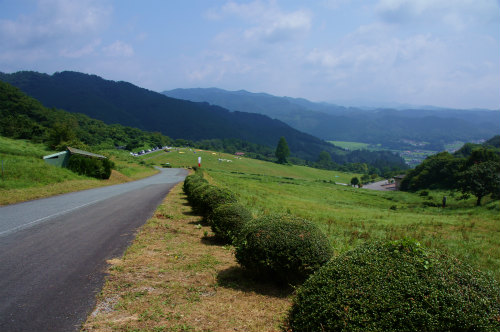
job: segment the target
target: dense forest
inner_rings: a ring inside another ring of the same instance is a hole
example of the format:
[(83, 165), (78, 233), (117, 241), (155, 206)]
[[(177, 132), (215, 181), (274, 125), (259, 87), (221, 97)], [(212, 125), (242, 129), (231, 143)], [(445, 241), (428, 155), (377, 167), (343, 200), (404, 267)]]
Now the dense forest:
[[(193, 145), (209, 147), (216, 150), (221, 147), (227, 151), (236, 149), (255, 153), (270, 159), (280, 137), (286, 137), (291, 153), (291, 160), (296, 162), (315, 163), (322, 152), (328, 153), (335, 164), (358, 163), (374, 164), (381, 173), (383, 168), (387, 170), (406, 169), (403, 159), (393, 153), (361, 151), (349, 152), (310, 135), (301, 132), (278, 120), (274, 120), (264, 115), (242, 112), (232, 112), (217, 106), (212, 106), (206, 103), (197, 103), (167, 97), (158, 93), (137, 87), (129, 83), (105, 80), (97, 76), (73, 72), (63, 72), (49, 75), (32, 72), (19, 72), (12, 74), (0, 74), (0, 79), (17, 87), (30, 96), (42, 102), (45, 107), (63, 109), (73, 113), (81, 113), (109, 124), (119, 124), (159, 133), (175, 140), (180, 139)], [(199, 144), (193, 144), (198, 141), (204, 142)]]
[(441, 189), (459, 191), (466, 197), (471, 194), (477, 197), (477, 205), (481, 205), (481, 198), (492, 193), (495, 197), (500, 197), (500, 136), (495, 136), (483, 144), (466, 144), (459, 150), (452, 154), (445, 151), (429, 157), (414, 169), (409, 171), (402, 181), (401, 186), (402, 190), (416, 191), (424, 189)]
[(103, 149), (120, 147), (130, 149), (146, 146), (163, 146), (170, 143), (171, 139), (157, 132), (147, 132), (134, 128), (116, 124), (108, 125), (101, 121), (93, 119), (83, 114), (71, 113), (61, 110), (45, 108), (39, 101), (27, 96), (16, 88), (6, 83), (0, 82), (0, 135), (17, 139), (27, 139), (37, 142), (44, 142), (51, 148), (57, 150), (63, 149), (68, 145), (90, 149)]
[(252, 93), (245, 91), (229, 91), (213, 88), (199, 89), (177, 89), (163, 92), (166, 96), (199, 102), (204, 101), (235, 111), (240, 111), (264, 114), (282, 121), (297, 129), (326, 140), (363, 142), (376, 145), (380, 144), (385, 148), (402, 150), (412, 148), (408, 141), (415, 141), (420, 143), (423, 149), (438, 151), (444, 150), (444, 144), (456, 141), (466, 142), (488, 138), (500, 132), (500, 112), (484, 110), (420, 109), (407, 109), (403, 110), (385, 109), (377, 109), (371, 110), (355, 108), (348, 108), (336, 105), (324, 103), (316, 103), (303, 99), (284, 97), (278, 97), (263, 93)]

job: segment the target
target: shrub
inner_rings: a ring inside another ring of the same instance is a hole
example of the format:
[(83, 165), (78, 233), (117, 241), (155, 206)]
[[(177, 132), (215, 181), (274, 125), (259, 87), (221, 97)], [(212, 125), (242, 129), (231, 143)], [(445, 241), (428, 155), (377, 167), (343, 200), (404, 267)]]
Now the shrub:
[(109, 179), (112, 170), (115, 166), (113, 162), (108, 159), (103, 159), (93, 158), (72, 154), (69, 159), (67, 168), (74, 172), (79, 174), (96, 178), (101, 179)]
[(424, 196), (428, 196), (429, 195), (429, 191), (425, 190), (421, 190), (419, 193), (419, 196), (424, 197)]
[(226, 189), (211, 185), (210, 184), (207, 190), (203, 191), (197, 202), (196, 208), (202, 215), (206, 217), (212, 213), (214, 209), (220, 205), (228, 203), (233, 203), (237, 202), (236, 196), (230, 191)]
[(272, 278), (277, 281), (295, 284), (302, 282), (313, 272), (332, 257), (332, 249), (326, 236), (310, 221), (288, 215), (269, 215), (249, 222), (242, 229), (241, 237), (236, 241), (236, 259), (242, 266), (258, 275)]
[(401, 240), (387, 243), (379, 243), (367, 244), (345, 253), (326, 264), (299, 288), (288, 316), (287, 331), (495, 331), (500, 330), (500, 286), (494, 279), (451, 257), (420, 247), (419, 243), (412, 240)]
[(210, 215), (209, 220), (212, 230), (216, 235), (218, 237), (224, 241), (229, 242), (235, 241), (239, 236), (244, 225), (252, 219), (252, 215), (245, 207), (238, 203), (228, 203), (216, 207)]
[(201, 210), (203, 196), (207, 190), (214, 186), (207, 184), (209, 183), (201, 183), (192, 189), (190, 195), (188, 196), (188, 200), (192, 207), (194, 211), (200, 212)]
[(207, 180), (205, 180), (202, 175), (201, 177), (199, 174), (192, 174), (185, 178), (184, 184), (183, 185), (183, 189), (188, 198), (192, 195), (192, 191), (197, 187), (203, 184), (208, 184)]

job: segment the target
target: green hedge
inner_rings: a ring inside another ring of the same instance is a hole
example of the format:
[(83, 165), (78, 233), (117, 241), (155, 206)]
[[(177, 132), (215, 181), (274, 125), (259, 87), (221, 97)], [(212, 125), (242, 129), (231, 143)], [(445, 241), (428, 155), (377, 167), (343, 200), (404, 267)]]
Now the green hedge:
[(188, 200), (192, 207), (194, 211), (201, 213), (202, 207), (202, 202), (203, 196), (207, 190), (208, 190), (212, 187), (208, 182), (204, 182), (197, 185), (193, 188), (188, 196)]
[(240, 237), (236, 242), (236, 259), (245, 268), (256, 273), (261, 276), (271, 278), (276, 281), (296, 284), (302, 282), (312, 273), (332, 257), (332, 249), (326, 236), (311, 222), (291, 215), (269, 215), (249, 222), (244, 226)]
[(198, 174), (193, 174), (186, 177), (183, 185), (183, 189), (185, 193), (188, 197), (192, 196), (192, 193), (195, 188), (203, 184), (208, 184), (208, 181), (203, 178), (203, 175), (201, 175), (197, 173)]
[(411, 240), (402, 240), (392, 242), (367, 244), (345, 253), (325, 265), (299, 288), (288, 317), (286, 331), (493, 331), (500, 331), (500, 288), (498, 283), (490, 277), (454, 258), (421, 247), (418, 242)]
[(203, 191), (201, 195), (197, 201), (197, 211), (201, 213), (204, 217), (208, 217), (212, 213), (214, 209), (221, 205), (229, 203), (236, 203), (237, 199), (235, 195), (230, 191), (224, 188), (220, 188), (213, 185), (209, 185), (205, 191)]
[(226, 242), (231, 243), (238, 238), (244, 225), (252, 219), (251, 213), (242, 205), (238, 203), (229, 203), (227, 204), (223, 204), (215, 208), (208, 218), (213, 232), (215, 233), (217, 237)]
[(69, 159), (67, 168), (78, 174), (96, 178), (101, 179), (109, 179), (111, 172), (114, 167), (114, 163), (108, 159), (101, 159), (72, 154)]

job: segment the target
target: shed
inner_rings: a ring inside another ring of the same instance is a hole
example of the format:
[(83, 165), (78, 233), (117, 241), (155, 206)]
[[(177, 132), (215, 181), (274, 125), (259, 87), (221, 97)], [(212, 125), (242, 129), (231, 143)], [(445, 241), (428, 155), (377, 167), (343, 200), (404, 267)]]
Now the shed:
[(105, 159), (107, 158), (101, 155), (74, 148), (69, 147), (64, 151), (49, 155), (43, 157), (44, 161), (49, 164), (61, 167), (67, 167), (70, 156), (75, 154), (84, 156), (92, 158)]
[(398, 175), (394, 177), (395, 183), (395, 190), (399, 190), (400, 188), (401, 182), (404, 178), (407, 175)]

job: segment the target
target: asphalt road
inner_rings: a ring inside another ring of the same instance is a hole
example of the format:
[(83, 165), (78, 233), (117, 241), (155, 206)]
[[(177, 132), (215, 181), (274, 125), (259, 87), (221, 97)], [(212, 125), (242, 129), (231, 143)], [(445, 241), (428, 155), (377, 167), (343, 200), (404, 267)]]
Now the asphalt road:
[(161, 173), (149, 178), (125, 184), (94, 189), (8, 206), (0, 207), (0, 332), (18, 331), (57, 332), (77, 331), (95, 304), (95, 297), (102, 287), (107, 266), (106, 260), (120, 256), (133, 239), (137, 228), (143, 225), (173, 186), (184, 179), (188, 171), (177, 169), (163, 169)]

